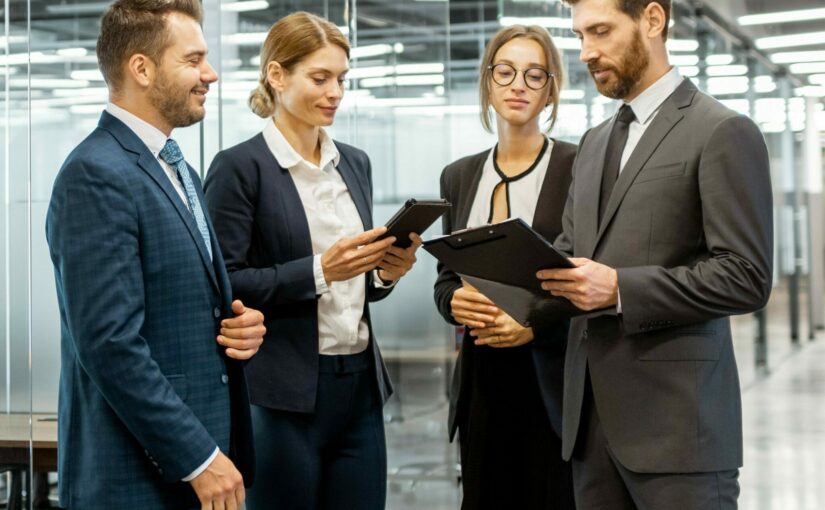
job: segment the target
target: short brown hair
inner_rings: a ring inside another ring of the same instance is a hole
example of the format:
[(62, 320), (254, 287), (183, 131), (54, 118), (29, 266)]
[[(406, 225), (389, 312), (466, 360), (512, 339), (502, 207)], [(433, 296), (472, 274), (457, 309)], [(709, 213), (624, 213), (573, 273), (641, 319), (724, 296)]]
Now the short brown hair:
[[(672, 0), (614, 0), (618, 6), (619, 10), (626, 14), (634, 20), (638, 20), (649, 4), (654, 3), (658, 3), (663, 9), (666, 16), (662, 34), (664, 40), (667, 40), (671, 12)], [(581, 0), (563, 0), (561, 1), (571, 6), (576, 4)]]
[(154, 62), (159, 63), (164, 52), (171, 43), (166, 19), (170, 13), (181, 13), (201, 23), (203, 14), (202, 8), (199, 0), (117, 0), (107, 8), (102, 17), (100, 35), (97, 42), (96, 50), (100, 69), (107, 84), (113, 90), (118, 90), (123, 80), (123, 65), (133, 54), (144, 54)]
[(316, 15), (301, 10), (280, 19), (270, 29), (262, 46), (260, 56), (260, 73), (259, 84), (250, 94), (248, 102), (252, 111), (259, 116), (265, 118), (272, 116), (277, 105), (275, 94), (267, 80), (267, 69), (270, 62), (278, 62), (285, 71), (290, 71), (307, 56), (329, 44), (336, 45), (345, 51), (348, 58), (350, 54), (349, 42), (336, 25)]
[(550, 121), (546, 131), (552, 130), (557, 118), (561, 90), (563, 83), (564, 74), (560, 54), (547, 30), (539, 26), (518, 24), (503, 28), (497, 32), (487, 44), (480, 65), (479, 96), (481, 109), (480, 113), (482, 126), (487, 131), (492, 133), (492, 120), (490, 110), (490, 89), (491, 73), (488, 69), (500, 48), (513, 39), (520, 38), (530, 39), (536, 42), (543, 48), (548, 71), (554, 75), (549, 81), (552, 109)]

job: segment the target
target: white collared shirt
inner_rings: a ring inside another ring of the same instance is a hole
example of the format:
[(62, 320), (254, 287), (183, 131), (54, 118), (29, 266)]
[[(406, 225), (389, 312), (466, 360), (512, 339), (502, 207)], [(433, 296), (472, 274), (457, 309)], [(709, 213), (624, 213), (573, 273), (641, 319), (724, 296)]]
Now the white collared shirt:
[[(554, 144), (553, 139), (548, 139), (548, 146), (541, 159), (533, 170), (522, 178), (509, 184), (509, 197), (510, 218), (520, 218), (530, 226), (533, 222), (539, 195), (544, 182)], [(494, 149), (491, 149), (485, 162), (474, 201), (467, 222), (467, 228), (482, 226), (488, 223), (493, 192), (501, 182), (501, 178), (494, 168), (493, 155)]]
[[(121, 107), (109, 102), (106, 107), (107, 112), (125, 124), (146, 146), (157, 160), (180, 197), (185, 207), (189, 208), (187, 199), (182, 185), (175, 170), (158, 156), (160, 152), (166, 144), (167, 138), (165, 134), (154, 126)], [(189, 482), (206, 470), (219, 453), (219, 448), (215, 448), (211, 455), (196, 469), (181, 481)]]
[(185, 192), (175, 169), (161, 159), (159, 155), (168, 140), (167, 136), (161, 131), (152, 125), (128, 111), (110, 102), (106, 105), (106, 111), (129, 127), (147, 147), (163, 169), (186, 208), (189, 209), (188, 201)]
[(629, 124), (627, 141), (621, 158), (620, 173), (628, 161), (643, 135), (661, 108), (666, 99), (680, 86), (684, 79), (677, 67), (673, 66), (670, 71), (645, 90), (628, 104), (633, 111), (636, 119)]
[[(366, 297), (366, 287), (361, 275), (346, 281), (326, 283), (321, 264), (321, 256), (339, 239), (356, 235), (364, 232), (364, 226), (349, 190), (337, 168), (341, 156), (333, 141), (324, 130), (320, 130), (321, 155), (318, 166), (300, 157), (270, 118), (263, 130), (263, 136), (268, 147), (281, 167), (287, 169), (294, 182), (306, 214), (314, 257), (313, 265), (318, 303), (318, 321), (319, 353), (323, 355), (347, 355), (362, 352), (369, 346), (369, 329), (363, 314)], [(376, 287), (384, 287), (378, 278), (374, 278)]]

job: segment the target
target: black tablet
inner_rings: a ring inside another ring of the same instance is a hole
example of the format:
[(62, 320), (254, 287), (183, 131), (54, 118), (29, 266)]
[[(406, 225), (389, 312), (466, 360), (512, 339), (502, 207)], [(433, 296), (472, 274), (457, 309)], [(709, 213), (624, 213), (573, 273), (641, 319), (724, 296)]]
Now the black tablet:
[(397, 237), (394, 245), (403, 248), (409, 247), (413, 242), (409, 239), (409, 234), (414, 233), (420, 235), (452, 206), (447, 200), (423, 200), (409, 199), (393, 216), (386, 224), (387, 231), (381, 238), (392, 236)]

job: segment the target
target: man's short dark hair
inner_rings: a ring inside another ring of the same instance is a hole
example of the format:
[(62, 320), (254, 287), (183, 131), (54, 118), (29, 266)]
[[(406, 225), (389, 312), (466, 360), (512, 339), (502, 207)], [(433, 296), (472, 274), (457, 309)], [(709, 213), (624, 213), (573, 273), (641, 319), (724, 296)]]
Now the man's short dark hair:
[(96, 49), (100, 69), (107, 84), (113, 90), (118, 90), (123, 83), (123, 64), (133, 55), (139, 53), (145, 55), (158, 65), (164, 52), (170, 46), (170, 40), (167, 21), (169, 13), (180, 13), (201, 23), (204, 14), (199, 0), (117, 0), (105, 11), (101, 19), (101, 28)]
[[(626, 14), (634, 20), (638, 20), (649, 4), (654, 3), (658, 3), (663, 9), (665, 13), (665, 23), (662, 34), (664, 40), (667, 40), (669, 24), (671, 16), (671, 12), (672, 0), (614, 0), (620, 11)], [(562, 0), (562, 2), (572, 6), (578, 3), (581, 0)]]

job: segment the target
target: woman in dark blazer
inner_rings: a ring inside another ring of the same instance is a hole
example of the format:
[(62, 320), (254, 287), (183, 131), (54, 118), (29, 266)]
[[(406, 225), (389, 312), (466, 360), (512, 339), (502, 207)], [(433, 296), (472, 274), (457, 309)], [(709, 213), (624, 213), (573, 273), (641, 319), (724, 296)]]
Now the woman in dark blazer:
[[(449, 430), (451, 440), (458, 429), (462, 467), (463, 510), (514, 508), (521, 510), (574, 509), (571, 467), (561, 459), (561, 422), (563, 367), (568, 324), (565, 320), (524, 328), (441, 263), (434, 291), (436, 305), (446, 321), (466, 327), (452, 385)], [(551, 242), (562, 230), (561, 222), (577, 146), (547, 138), (540, 128), (539, 116), (548, 106), (552, 106), (550, 129), (557, 113), (562, 73), (560, 58), (547, 31), (540, 27), (516, 25), (500, 30), (487, 45), (481, 65), (480, 90), (482, 124), (491, 132), (490, 106), (495, 112), (498, 142), (493, 149), (458, 160), (445, 168), (441, 177), (441, 195), (454, 205), (443, 222), (445, 235), (463, 228), (498, 222), (511, 217), (520, 217)]]
[(349, 45), (337, 27), (316, 15), (300, 12), (285, 17), (272, 26), (261, 51), (261, 82), (249, 99), (254, 112), (268, 120), (261, 134), (216, 155), (205, 181), (205, 195), (225, 259), (235, 297), (265, 313), (267, 334), (256, 358), (246, 366), (252, 409), (257, 477), (247, 496), (248, 509), (383, 509), (385, 504), (386, 454), (382, 408), (392, 389), (372, 331), (368, 303), (386, 297), (394, 283), (411, 268), (420, 239), (407, 249), (392, 247), (395, 237), (377, 240), (387, 229), (371, 225), (372, 186), (370, 162), (365, 152), (332, 140), (322, 128), (332, 124), (348, 68)]

